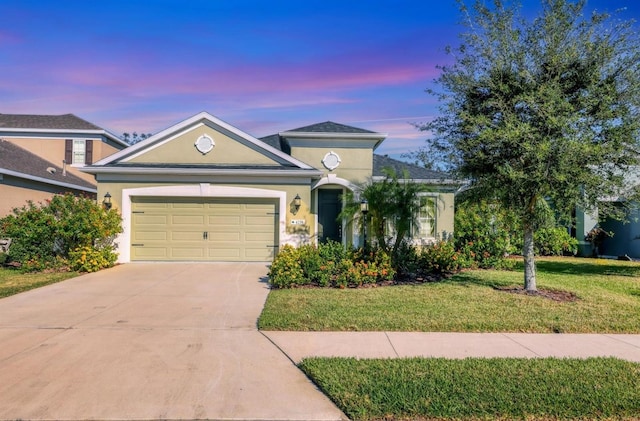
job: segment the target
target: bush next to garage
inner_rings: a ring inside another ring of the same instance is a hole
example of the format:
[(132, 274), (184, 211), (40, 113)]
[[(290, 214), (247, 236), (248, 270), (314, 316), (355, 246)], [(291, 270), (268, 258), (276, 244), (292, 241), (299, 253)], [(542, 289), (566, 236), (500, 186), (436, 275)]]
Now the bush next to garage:
[[(99, 266), (104, 267), (112, 266), (115, 262), (113, 243), (115, 236), (122, 231), (122, 223), (120, 215), (114, 209), (106, 210), (89, 197), (77, 197), (70, 194), (55, 195), (44, 203), (29, 202), (21, 208), (14, 209), (12, 214), (0, 219), (0, 237), (13, 239), (6, 260), (19, 263), (23, 271), (34, 271), (51, 268), (69, 267), (69, 258), (76, 257), (78, 250), (86, 251), (85, 255), (101, 257)], [(87, 270), (87, 265), (80, 265), (79, 270)], [(71, 266), (78, 267), (77, 261)]]
[(282, 248), (274, 260), (269, 271), (270, 284), (276, 288), (290, 288), (304, 286), (312, 286), (342, 288), (359, 286), (393, 281), (395, 274), (389, 254), (381, 250), (370, 251), (366, 252), (361, 249), (346, 249), (339, 243), (330, 241), (319, 245), (304, 245), (297, 248), (287, 245)]

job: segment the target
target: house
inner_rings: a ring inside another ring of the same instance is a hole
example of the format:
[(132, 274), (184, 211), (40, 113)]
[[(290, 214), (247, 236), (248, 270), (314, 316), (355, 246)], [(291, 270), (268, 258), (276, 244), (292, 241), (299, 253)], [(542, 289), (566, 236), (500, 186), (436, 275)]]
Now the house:
[(72, 114), (58, 115), (34, 115), (0, 114), (0, 217), (9, 214), (13, 208), (23, 206), (29, 200), (36, 202), (43, 201), (57, 193), (85, 194), (96, 197), (97, 187), (94, 176), (80, 171), (81, 168), (124, 148), (128, 145), (109, 132)]
[[(625, 174), (625, 187), (616, 195), (612, 197), (602, 197), (600, 204), (607, 201), (609, 206), (617, 209), (623, 219), (618, 219), (607, 216), (603, 217), (599, 214), (597, 209), (591, 213), (580, 211), (576, 211), (576, 229), (575, 236), (579, 242), (579, 253), (584, 256), (591, 256), (595, 254), (609, 258), (618, 258), (622, 257), (640, 259), (640, 203), (630, 198), (637, 197), (637, 191), (640, 187), (640, 168), (635, 167)], [(592, 244), (587, 241), (588, 233), (596, 227), (600, 228), (607, 234), (601, 236), (599, 247), (595, 251)]]
[(342, 208), (342, 194), (347, 190), (357, 192), (360, 184), (382, 175), (383, 165), (409, 167), (416, 180), (433, 186), (437, 213), (430, 216), (428, 237), (453, 233), (454, 191), (457, 186), (449, 180), (443, 180), (443, 175), (373, 154), (387, 135), (336, 123), (327, 122), (299, 128), (258, 139), (206, 112), (202, 112), (170, 127), (139, 143), (83, 168), (85, 172), (95, 175), (98, 185), (98, 199), (109, 197), (113, 206), (122, 213), (124, 231), (118, 238), (120, 262), (157, 260), (220, 261), (269, 261), (283, 244), (296, 245), (334, 239), (345, 244), (361, 244), (360, 234), (350, 223), (336, 219)]

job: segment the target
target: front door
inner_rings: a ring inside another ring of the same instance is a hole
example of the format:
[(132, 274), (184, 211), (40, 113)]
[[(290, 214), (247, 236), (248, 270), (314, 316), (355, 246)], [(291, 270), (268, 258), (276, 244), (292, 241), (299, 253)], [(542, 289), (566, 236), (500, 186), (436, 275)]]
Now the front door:
[(338, 216), (342, 210), (342, 201), (341, 197), (343, 193), (342, 190), (322, 189), (318, 191), (318, 220), (319, 224), (318, 231), (318, 239), (321, 243), (330, 240), (334, 240), (338, 242), (342, 242), (342, 222), (338, 220)]

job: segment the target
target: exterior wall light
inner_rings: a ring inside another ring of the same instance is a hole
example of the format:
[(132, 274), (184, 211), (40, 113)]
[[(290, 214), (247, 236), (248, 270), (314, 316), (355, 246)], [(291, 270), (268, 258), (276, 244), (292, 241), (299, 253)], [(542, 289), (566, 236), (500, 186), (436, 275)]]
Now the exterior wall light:
[(108, 191), (104, 196), (103, 203), (102, 201), (103, 206), (106, 210), (110, 210), (112, 208), (111, 197), (110, 193)]
[(366, 253), (368, 249), (367, 238), (367, 215), (369, 211), (369, 205), (367, 200), (366, 199), (362, 199), (360, 203), (360, 210), (363, 216), (363, 222), (362, 226), (363, 232), (363, 246), (365, 253)]
[(296, 195), (293, 201), (294, 209), (294, 214), (297, 214), (301, 206), (301, 198), (298, 193)]
[(368, 213), (369, 209), (368, 201), (366, 199), (362, 199), (360, 203), (360, 211), (365, 215)]

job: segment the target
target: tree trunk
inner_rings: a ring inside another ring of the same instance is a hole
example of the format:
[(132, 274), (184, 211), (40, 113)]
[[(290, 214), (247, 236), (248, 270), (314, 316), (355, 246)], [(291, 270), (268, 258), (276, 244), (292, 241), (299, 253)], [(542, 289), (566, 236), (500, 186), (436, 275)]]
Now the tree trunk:
[(524, 232), (524, 244), (523, 248), (524, 268), (524, 287), (526, 291), (533, 292), (537, 291), (536, 280), (534, 245), (534, 232), (533, 228), (525, 227)]

